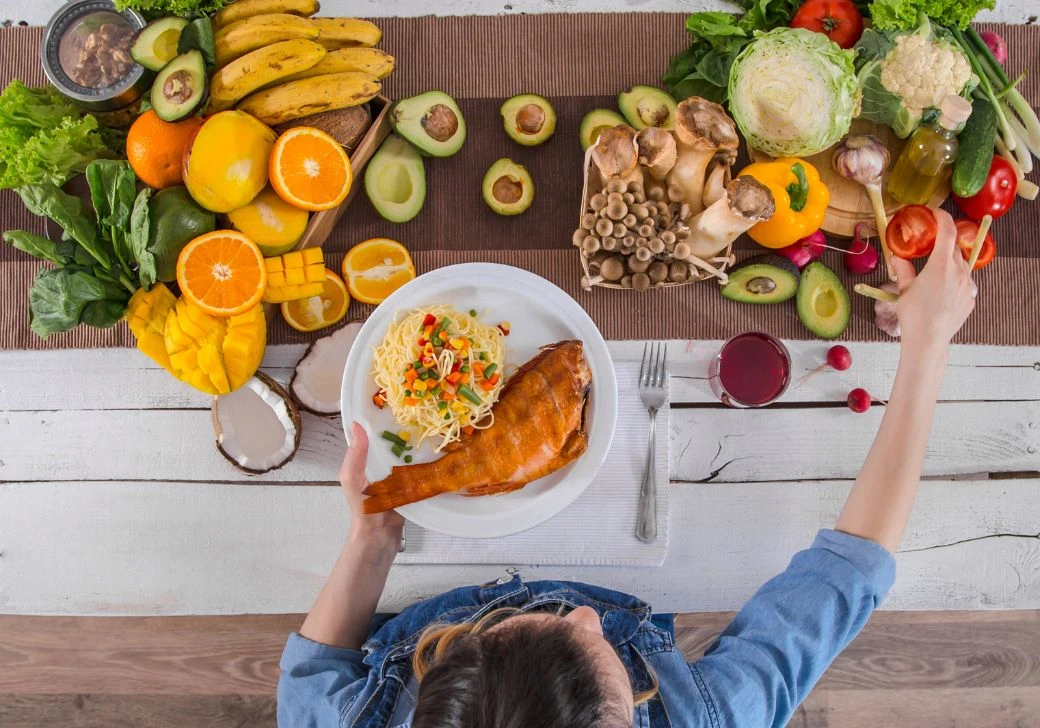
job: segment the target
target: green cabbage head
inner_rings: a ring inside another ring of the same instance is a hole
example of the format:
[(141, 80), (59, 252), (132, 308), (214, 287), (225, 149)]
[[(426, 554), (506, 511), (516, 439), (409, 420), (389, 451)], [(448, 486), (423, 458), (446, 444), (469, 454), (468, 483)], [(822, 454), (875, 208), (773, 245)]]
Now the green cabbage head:
[(808, 156), (828, 148), (847, 134), (853, 117), (858, 113), (859, 92), (854, 67), (855, 52), (842, 49), (822, 34), (804, 29), (781, 27), (765, 33), (756, 33), (756, 38), (737, 57), (731, 67), (728, 84), (730, 111), (739, 128), (751, 146), (773, 156)]

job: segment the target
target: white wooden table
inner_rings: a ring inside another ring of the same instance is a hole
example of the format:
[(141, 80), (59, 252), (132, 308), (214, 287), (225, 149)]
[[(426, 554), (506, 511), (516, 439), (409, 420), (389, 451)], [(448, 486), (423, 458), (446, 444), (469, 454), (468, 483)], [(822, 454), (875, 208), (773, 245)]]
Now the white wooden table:
[[(240, 475), (215, 451), (206, 397), (181, 385), (134, 350), (104, 350), (0, 353), (0, 613), (149, 614), (299, 612), (308, 609), (339, 549), (348, 519), (341, 493), (333, 483), (344, 448), (340, 421), (304, 415), (303, 446), (295, 459), (281, 470), (260, 477)], [(641, 595), (661, 611), (733, 610), (835, 517), (876, 430), (883, 407), (856, 416), (843, 405), (848, 390), (859, 385), (885, 400), (899, 355), (896, 344), (851, 344), (854, 365), (847, 373), (825, 372), (789, 392), (778, 407), (755, 411), (728, 410), (715, 403), (704, 379), (707, 363), (719, 342), (670, 342), (672, 537), (667, 562), (660, 568), (493, 566), (398, 566), (392, 571), (383, 606), (389, 610), (455, 586), (487, 581), (517, 567), (530, 578), (564, 578), (596, 583)], [(1040, 348), (954, 347), (925, 467), (926, 479), (898, 560), (900, 576), (885, 607), (904, 609), (1040, 608), (1040, 363)], [(270, 347), (264, 369), (284, 383), (302, 350), (298, 346)], [(796, 378), (820, 362), (828, 345), (821, 342), (790, 342)], [(617, 358), (639, 358), (641, 343), (611, 343)]]

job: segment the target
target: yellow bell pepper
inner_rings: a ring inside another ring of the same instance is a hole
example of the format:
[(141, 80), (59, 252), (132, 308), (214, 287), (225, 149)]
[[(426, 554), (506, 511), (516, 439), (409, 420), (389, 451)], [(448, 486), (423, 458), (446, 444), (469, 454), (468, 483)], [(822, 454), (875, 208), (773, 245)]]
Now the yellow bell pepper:
[(794, 158), (781, 158), (775, 160), (750, 164), (740, 171), (740, 175), (748, 175), (769, 188), (774, 198), (776, 211), (770, 219), (756, 224), (748, 231), (748, 235), (756, 242), (765, 247), (774, 249), (788, 246), (818, 230), (823, 221), (830, 198), (829, 190), (821, 180), (815, 167), (806, 161)]

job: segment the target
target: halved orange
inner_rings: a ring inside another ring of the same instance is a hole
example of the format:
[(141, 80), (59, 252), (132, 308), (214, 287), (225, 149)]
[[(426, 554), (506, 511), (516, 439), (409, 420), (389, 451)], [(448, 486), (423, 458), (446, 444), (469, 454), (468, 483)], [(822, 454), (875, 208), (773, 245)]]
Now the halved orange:
[(301, 209), (313, 211), (327, 210), (338, 206), (346, 197), (350, 190), (353, 176), (348, 154), (339, 142), (327, 133), (313, 127), (296, 127), (282, 134), (277, 140), (271, 152), (269, 164), (269, 177), (271, 185), (281, 198), (290, 204)]
[(281, 312), (287, 323), (293, 328), (302, 332), (309, 332), (330, 326), (340, 321), (345, 317), (351, 301), (346, 285), (338, 275), (326, 268), (323, 291), (320, 295), (298, 300), (289, 301), (281, 303)]
[(267, 283), (267, 274), (262, 255), (257, 245), (241, 233), (229, 230), (218, 230), (195, 238), (180, 252), (177, 263), (177, 280), (183, 296), (189, 301), (210, 315), (226, 317), (237, 315), (250, 309), (260, 301)]
[(406, 248), (399, 242), (385, 238), (373, 238), (355, 245), (346, 255), (342, 264), (342, 271), (351, 295), (360, 302), (371, 304), (378, 304), (407, 282), (415, 278), (416, 272), (411, 258)]

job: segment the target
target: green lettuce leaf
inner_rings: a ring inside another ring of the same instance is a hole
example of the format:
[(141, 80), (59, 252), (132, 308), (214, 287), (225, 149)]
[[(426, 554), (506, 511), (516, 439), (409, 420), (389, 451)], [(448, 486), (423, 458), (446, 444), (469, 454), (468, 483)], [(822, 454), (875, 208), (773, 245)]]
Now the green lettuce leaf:
[(919, 14), (923, 13), (932, 20), (941, 25), (965, 29), (980, 10), (994, 8), (996, 4), (995, 0), (875, 0), (868, 6), (874, 27), (881, 30), (904, 30), (917, 27)]

